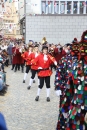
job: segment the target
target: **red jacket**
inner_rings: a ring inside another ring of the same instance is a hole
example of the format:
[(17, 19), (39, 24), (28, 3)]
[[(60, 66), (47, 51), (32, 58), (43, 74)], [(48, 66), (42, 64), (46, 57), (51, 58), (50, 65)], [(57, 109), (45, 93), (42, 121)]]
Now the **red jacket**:
[(56, 49), (55, 47), (54, 52), (54, 56), (57, 62), (59, 62), (59, 59), (60, 61), (62, 57), (66, 55), (66, 53), (63, 49), (62, 52), (59, 52), (57, 47)]
[(19, 64), (24, 64), (24, 61), (23, 56), (22, 58), (20, 51), (18, 54), (18, 58)]
[(17, 47), (13, 47), (12, 50), (13, 57), (12, 62), (12, 64), (18, 64), (19, 63), (18, 58), (18, 53), (19, 53), (18, 49), (15, 48)]
[[(36, 57), (35, 58), (35, 53), (31, 53), (28, 57), (31, 61), (32, 63), (33, 61)], [(32, 64), (31, 67), (31, 69), (36, 70), (38, 70), (38, 64), (34, 64), (36, 65)], [(38, 54), (38, 56), (39, 56), (39, 55)]]
[(31, 65), (31, 56), (30, 58), (28, 57), (32, 54), (30, 53), (29, 55), (29, 52), (25, 51), (27, 52), (25, 52), (21, 55), (26, 62), (26, 65)]
[(38, 72), (38, 76), (40, 77), (44, 77), (51, 76), (52, 72), (49, 68), (53, 61), (54, 63), (56, 61), (55, 58), (48, 54), (47, 55), (47, 60), (44, 60), (44, 54), (40, 54), (38, 57), (31, 61), (32, 64), (37, 65), (38, 63), (38, 68), (42, 67), (40, 68), (44, 69), (48, 69), (47, 70), (43, 70)]

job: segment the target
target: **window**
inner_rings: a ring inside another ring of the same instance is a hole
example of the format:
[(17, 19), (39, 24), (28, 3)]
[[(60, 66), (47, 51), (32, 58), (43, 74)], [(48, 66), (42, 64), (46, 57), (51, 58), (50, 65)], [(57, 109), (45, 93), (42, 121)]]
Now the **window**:
[(72, 6), (72, 2), (68, 1), (70, 2), (67, 2), (67, 14), (71, 14), (72, 8), (71, 4)]
[(60, 3), (60, 13), (63, 14), (65, 13), (65, 3), (66, 2), (62, 1)]
[(83, 2), (81, 0), (79, 4), (81, 5), (79, 5), (80, 7), (80, 14), (83, 14), (84, 13), (83, 8)]
[(46, 12), (46, 1), (42, 1), (42, 14), (45, 14)]
[(59, 13), (59, 3), (60, 2), (56, 1), (54, 3), (54, 13), (57, 14)]
[(78, 4), (77, 6), (78, 2), (76, 1), (74, 1), (73, 4), (73, 13), (76, 14), (77, 14)]
[(51, 14), (52, 14), (52, 12), (53, 6), (54, 6), (52, 1), (48, 1), (48, 13)]

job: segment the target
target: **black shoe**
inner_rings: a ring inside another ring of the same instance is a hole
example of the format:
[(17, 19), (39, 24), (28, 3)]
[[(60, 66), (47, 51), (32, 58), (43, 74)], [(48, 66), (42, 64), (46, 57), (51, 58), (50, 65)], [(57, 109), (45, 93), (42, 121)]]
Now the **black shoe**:
[(17, 70), (14, 70), (15, 73)]
[(23, 80), (23, 83), (25, 83), (25, 80)]
[(29, 90), (31, 87), (32, 86), (28, 86), (27, 89)]
[(50, 102), (50, 99), (51, 98), (47, 97), (47, 102)]
[(35, 80), (33, 80), (33, 83), (35, 83)]
[(39, 97), (38, 95), (35, 99), (35, 101), (39, 101)]

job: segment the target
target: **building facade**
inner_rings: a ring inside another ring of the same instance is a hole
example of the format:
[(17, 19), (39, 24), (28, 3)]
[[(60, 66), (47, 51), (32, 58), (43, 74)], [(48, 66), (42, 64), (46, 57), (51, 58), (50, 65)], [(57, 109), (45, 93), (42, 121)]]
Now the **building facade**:
[(3, 3), (4, 5), (4, 11), (3, 11), (2, 3), (1, 2), (0, 7), (2, 14), (2, 21), (1, 32), (3, 35), (3, 36), (7, 38), (7, 37), (11, 38), (9, 37), (14, 38), (20, 38), (21, 37), (20, 34), (20, 25), (18, 23), (19, 19), (19, 15), (17, 9), (15, 5), (15, 2), (9, 2), (9, 0), (7, 0), (7, 1)]
[(74, 37), (77, 37), (78, 40), (80, 40), (82, 32), (85, 30), (87, 30), (87, 0), (64, 0), (50, 0), (52, 1), (44, 0), (25, 0), (25, 24), (26, 28), (25, 32), (26, 36), (26, 43), (28, 43), (30, 39), (36, 41), (41, 42), (42, 38), (45, 37), (46, 37), (48, 42), (50, 43), (54, 43), (56, 44), (60, 42), (62, 44), (68, 43), (72, 41)]
[(20, 34), (24, 36), (25, 39), (25, 12), (24, 3), (25, 5), (24, 0), (19, 0), (18, 6), (19, 10), (19, 14), (20, 26)]

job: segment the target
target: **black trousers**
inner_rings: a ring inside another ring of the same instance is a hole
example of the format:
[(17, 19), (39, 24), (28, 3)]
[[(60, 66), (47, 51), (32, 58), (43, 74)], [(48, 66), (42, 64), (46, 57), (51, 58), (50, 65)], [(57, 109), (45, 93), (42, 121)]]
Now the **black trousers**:
[(30, 71), (31, 67), (31, 65), (26, 65), (26, 73), (28, 73)]
[(37, 72), (37, 70), (31, 69), (31, 73), (32, 73), (31, 79), (34, 79)]
[(46, 76), (48, 77), (39, 77), (40, 83), (39, 88), (42, 89), (44, 85), (44, 80), (46, 84), (46, 88), (50, 88), (50, 76)]

